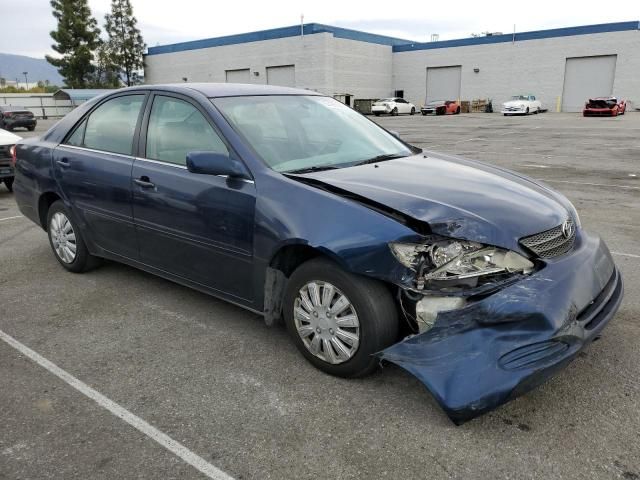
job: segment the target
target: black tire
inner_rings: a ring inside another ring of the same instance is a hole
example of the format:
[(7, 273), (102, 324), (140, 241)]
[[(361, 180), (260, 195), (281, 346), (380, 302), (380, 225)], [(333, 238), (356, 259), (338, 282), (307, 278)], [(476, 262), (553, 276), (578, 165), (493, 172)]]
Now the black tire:
[(3, 181), (6, 187), (9, 191), (9, 192), (13, 192), (13, 189), (14, 177), (6, 177), (8, 178), (4, 178)]
[(413, 106), (410, 113), (410, 115), (414, 115), (415, 113), (415, 109)]
[[(88, 271), (100, 265), (101, 259), (90, 254), (87, 248), (79, 228), (73, 216), (60, 199), (51, 205), (48, 211), (46, 228), (51, 248), (55, 257), (62, 266), (67, 270), (74, 273), (80, 273)], [(51, 223), (54, 215), (59, 212), (62, 213), (69, 221), (73, 229), (73, 233), (75, 234), (76, 254), (72, 262), (64, 262), (55, 249), (52, 234)]]
[(437, 108), (436, 111), (436, 115), (443, 115), (445, 114), (445, 110), (440, 108)]
[(35, 130), (35, 126), (31, 126), (27, 127), (28, 131), (33, 131)]
[(457, 107), (455, 114), (460, 114), (461, 110), (460, 107)]
[(529, 107), (527, 107), (525, 113), (525, 115), (529, 115), (530, 111)]
[(393, 116), (397, 116), (398, 114), (398, 110), (396, 106), (391, 112), (392, 117)]
[(421, 112), (423, 116), (426, 116), (427, 114), (427, 112), (423, 112), (425, 111)]
[(374, 112), (375, 117), (376, 116), (380, 116), (380, 113), (378, 112)]
[[(307, 360), (317, 368), (331, 375), (349, 378), (363, 376), (375, 371), (379, 363), (378, 359), (371, 355), (396, 342), (398, 334), (398, 316), (396, 306), (388, 289), (381, 282), (365, 277), (355, 275), (345, 271), (333, 262), (323, 258), (315, 258), (303, 264), (291, 275), (286, 288), (283, 307), (286, 326), (296, 346)], [(300, 289), (313, 280), (331, 283), (346, 296), (355, 310), (360, 324), (360, 342), (354, 355), (343, 363), (333, 364), (317, 357), (308, 350), (296, 329), (294, 318), (294, 305)]]

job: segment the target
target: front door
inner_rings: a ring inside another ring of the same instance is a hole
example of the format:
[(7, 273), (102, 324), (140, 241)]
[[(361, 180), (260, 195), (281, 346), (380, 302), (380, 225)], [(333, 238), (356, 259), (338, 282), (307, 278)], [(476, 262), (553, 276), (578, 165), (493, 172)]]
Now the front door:
[(185, 97), (155, 94), (141, 136), (144, 147), (144, 158), (136, 158), (133, 167), (133, 213), (137, 230), (141, 261), (146, 264), (205, 286), (242, 301), (252, 301), (253, 237), (255, 198), (255, 184), (251, 181), (188, 172), (186, 165), (186, 154), (192, 151), (211, 151), (227, 155), (232, 154), (208, 118), (206, 112)]
[(139, 257), (132, 215), (132, 205), (131, 172), (133, 164), (133, 143), (146, 95), (141, 93), (118, 96), (106, 101), (93, 110), (74, 130), (70, 136), (53, 151), (53, 163), (56, 179), (65, 198), (95, 245), (111, 253), (133, 259)]

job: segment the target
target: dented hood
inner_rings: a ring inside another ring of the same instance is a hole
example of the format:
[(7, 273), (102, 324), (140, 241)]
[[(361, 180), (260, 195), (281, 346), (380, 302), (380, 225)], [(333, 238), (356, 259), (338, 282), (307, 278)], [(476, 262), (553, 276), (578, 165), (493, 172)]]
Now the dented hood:
[(477, 162), (445, 155), (426, 152), (417, 155), (378, 163), (313, 173), (306, 176), (385, 206), (417, 220), (427, 222), (433, 232), (443, 235), (495, 245), (519, 251), (518, 239), (555, 227), (567, 219), (573, 207), (563, 196), (518, 174)]

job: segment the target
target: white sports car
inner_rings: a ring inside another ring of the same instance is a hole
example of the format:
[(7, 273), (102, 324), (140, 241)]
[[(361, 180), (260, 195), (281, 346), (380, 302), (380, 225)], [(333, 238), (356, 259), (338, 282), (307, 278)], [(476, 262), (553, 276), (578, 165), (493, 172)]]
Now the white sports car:
[(504, 103), (501, 112), (505, 115), (527, 115), (531, 113), (538, 113), (542, 111), (542, 106), (540, 101), (538, 101), (534, 95), (515, 95), (508, 101)]
[(407, 114), (413, 115), (416, 113), (416, 109), (415, 105), (406, 101), (405, 99), (397, 97), (387, 98), (381, 99), (373, 103), (371, 110), (374, 115), (378, 116), (381, 114), (392, 114), (390, 115)]

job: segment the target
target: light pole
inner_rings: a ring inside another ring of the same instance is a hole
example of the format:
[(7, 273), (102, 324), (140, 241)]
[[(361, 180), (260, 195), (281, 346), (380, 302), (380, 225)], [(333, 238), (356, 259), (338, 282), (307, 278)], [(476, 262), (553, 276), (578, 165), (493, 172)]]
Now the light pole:
[(27, 79), (28, 72), (26, 71), (24, 72), (22, 72), (25, 78), (26, 90), (28, 90), (29, 89), (28, 84), (28, 77)]

